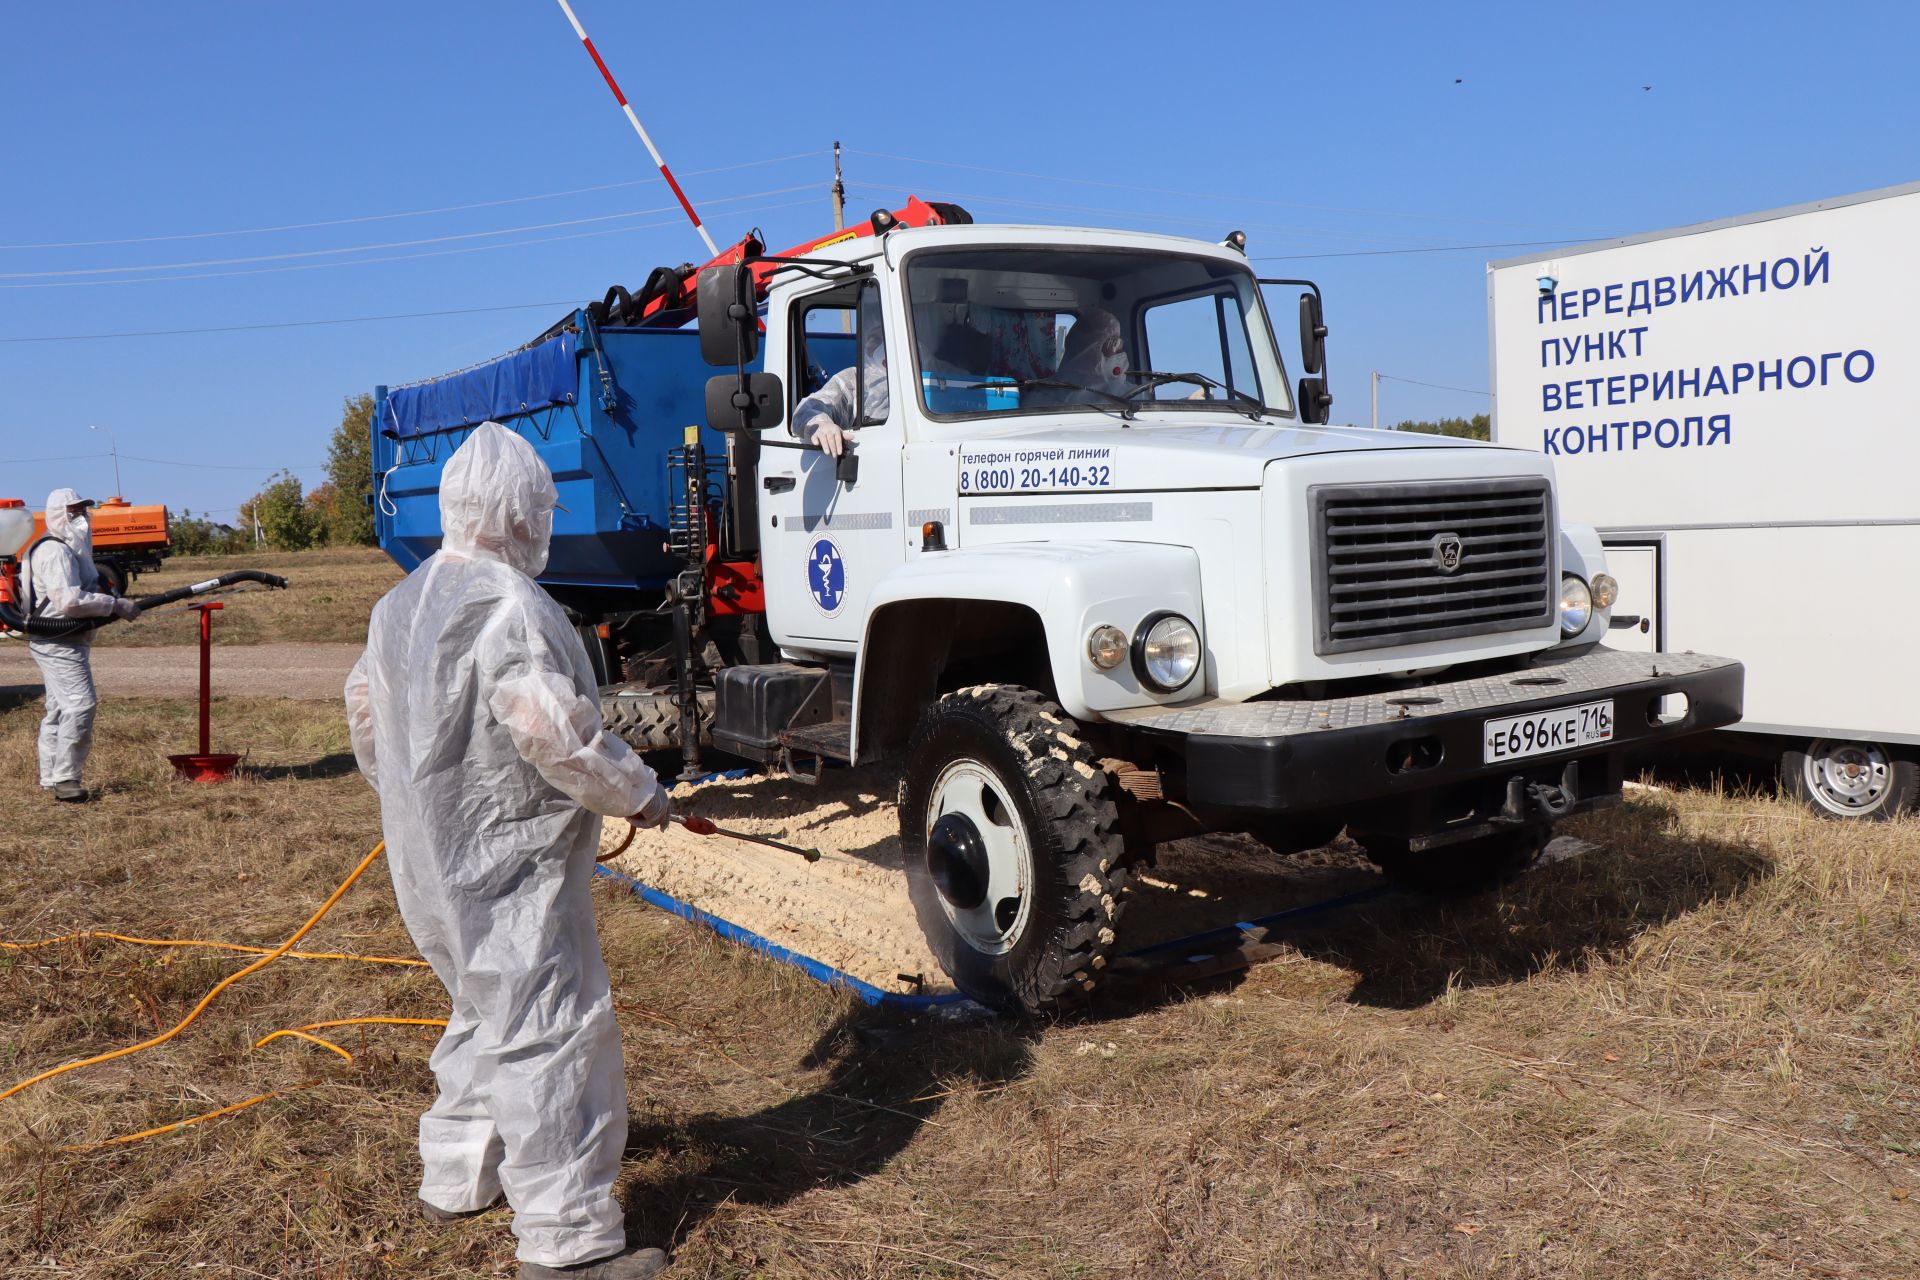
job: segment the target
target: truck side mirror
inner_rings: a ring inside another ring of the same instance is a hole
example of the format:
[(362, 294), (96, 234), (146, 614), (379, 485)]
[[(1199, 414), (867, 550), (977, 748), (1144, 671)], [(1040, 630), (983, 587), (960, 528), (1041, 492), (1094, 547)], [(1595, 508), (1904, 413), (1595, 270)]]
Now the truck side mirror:
[(1303, 423), (1324, 424), (1329, 421), (1330, 409), (1333, 397), (1327, 389), (1325, 379), (1302, 377), (1298, 384), (1298, 406), (1300, 419)]
[(784, 418), (783, 393), (780, 377), (772, 373), (757, 372), (748, 374), (721, 374), (708, 379), (705, 390), (705, 406), (708, 425), (723, 432), (757, 432), (780, 426)]
[(1328, 332), (1324, 320), (1320, 299), (1316, 293), (1301, 293), (1299, 300), (1299, 322), (1303, 372), (1316, 375), (1322, 371), (1325, 361), (1325, 339)]
[(751, 272), (743, 265), (709, 267), (699, 273), (697, 287), (697, 324), (702, 358), (708, 365), (742, 367), (758, 355), (759, 326), (754, 303), (754, 288)]

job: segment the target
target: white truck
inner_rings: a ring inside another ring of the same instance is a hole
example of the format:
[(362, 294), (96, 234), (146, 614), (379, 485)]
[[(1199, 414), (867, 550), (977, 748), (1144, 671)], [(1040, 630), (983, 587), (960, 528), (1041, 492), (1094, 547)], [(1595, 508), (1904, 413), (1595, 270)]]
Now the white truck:
[(1920, 290), (1920, 183), (1494, 263), (1487, 272), (1494, 441), (1551, 455), (1566, 507), (1597, 523), (1619, 591), (1608, 645), (1652, 654), (1735, 645), (1750, 673), (1743, 717), (1729, 742), (1775, 760), (1785, 791), (1832, 817), (1882, 819), (1920, 806), (1920, 683), (1902, 665), (1892, 638), (1914, 629), (1907, 567), (1920, 562), (1920, 435), (1912, 427), (1920, 386), (1908, 301)]
[[(781, 256), (750, 236), (706, 268), (659, 268), (633, 293), (619, 286), (500, 361), (375, 395), (380, 541), (409, 567), (438, 545), (438, 470), (474, 422), (499, 417), (550, 461), (563, 502), (542, 584), (574, 614), (603, 672), (607, 723), (642, 749), (679, 749), (685, 778), (705, 773), (704, 750), (808, 780), (831, 761), (896, 768), (908, 890), (932, 950), (960, 989), (988, 1003), (1041, 1012), (1095, 989), (1116, 944), (1131, 871), (1163, 841), (1210, 831), (1249, 831), (1279, 853), (1322, 846), (1344, 829), (1392, 876), (1420, 887), (1470, 886), (1527, 865), (1557, 818), (1618, 800), (1626, 749), (1729, 723), (1740, 715), (1742, 667), (1726, 658), (1622, 653), (1604, 647), (1615, 589), (1594, 531), (1564, 522), (1552, 462), (1536, 451), (1327, 425), (1322, 300), (1307, 281), (1257, 281), (1237, 232), (1218, 243), (1109, 231), (974, 225), (961, 209), (916, 202)], [(789, 430), (799, 404), (831, 378), (851, 450), (837, 461)], [(1303, 377), (1290, 376), (1269, 319), (1269, 299), (1298, 314)]]
[[(1320, 846), (1345, 828), (1388, 873), (1423, 886), (1479, 882), (1531, 861), (1554, 819), (1618, 799), (1626, 748), (1731, 722), (1740, 715), (1741, 664), (1721, 657), (1619, 653), (1604, 646), (1614, 588), (1595, 532), (1563, 521), (1552, 463), (1536, 451), (1327, 425), (1323, 378), (1291, 382), (1239, 234), (1219, 244), (1111, 231), (964, 225), (889, 229), (817, 251), (774, 272), (761, 322), (747, 266), (710, 267), (698, 277), (699, 335), (708, 362), (735, 364), (708, 386), (709, 423), (728, 432), (732, 555), (757, 554), (776, 661), (713, 670), (712, 745), (791, 772), (800, 758), (900, 762), (900, 824), (913, 900), (933, 950), (961, 990), (997, 1004), (1051, 1010), (1095, 987), (1114, 941), (1130, 867), (1159, 841), (1210, 830), (1251, 831), (1280, 852)], [(797, 441), (783, 426), (823, 366), (811, 342), (883, 339), (886, 358), (862, 374), (851, 467)], [(1297, 294), (1305, 372), (1321, 372), (1326, 332), (1317, 287)], [(766, 373), (746, 371), (764, 335)]]

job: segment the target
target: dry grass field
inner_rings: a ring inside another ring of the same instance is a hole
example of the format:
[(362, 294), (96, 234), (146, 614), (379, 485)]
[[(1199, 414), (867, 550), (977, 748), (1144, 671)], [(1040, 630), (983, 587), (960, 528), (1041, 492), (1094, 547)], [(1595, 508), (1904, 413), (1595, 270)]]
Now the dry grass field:
[[(1571, 825), (1602, 849), (1489, 894), (1444, 903), (1394, 896), (1318, 928), (1251, 972), (1197, 985), (1115, 991), (1085, 1019), (1040, 1026), (988, 1021), (936, 1026), (874, 1011), (610, 889), (597, 901), (625, 1033), (633, 1128), (621, 1193), (634, 1236), (674, 1242), (678, 1276), (781, 1280), (1355, 1277), (1890, 1277), (1920, 1274), (1920, 988), (1920, 823), (1837, 828), (1766, 796), (1710, 789), (1634, 791), (1624, 807)], [(414, 1216), (414, 1120), (430, 1099), (429, 1030), (380, 1026), (334, 1032), (353, 1062), (290, 1037), (251, 1047), (271, 1030), (339, 1017), (440, 1015), (444, 995), (420, 970), (290, 958), (235, 986), (180, 1038), (151, 1052), (66, 1075), (0, 1103), (0, 1277), (463, 1277), (513, 1274), (505, 1213), (434, 1228)], [(377, 805), (352, 768), (338, 711), (322, 702), (230, 699), (215, 712), (253, 747), (248, 777), (218, 788), (175, 782), (162, 756), (190, 735), (190, 701), (117, 699), (103, 705), (93, 775), (106, 794), (91, 806), (57, 806), (30, 786), (34, 703), (0, 706), (0, 939), (17, 941), (88, 929), (272, 945), (292, 932), (377, 838)], [(0, 1088), (43, 1068), (156, 1034), (247, 957), (95, 940), (0, 956)], [(410, 950), (378, 862), (303, 946), (378, 955)], [(129, 1145), (68, 1151), (260, 1096), (311, 1084), (248, 1110)]]
[[(231, 645), (279, 642), (364, 642), (367, 617), (374, 602), (404, 576), (384, 553), (375, 548), (333, 548), (295, 553), (269, 551), (234, 556), (170, 557), (161, 572), (140, 575), (128, 590), (135, 597), (172, 589), (237, 569), (256, 569), (286, 577), (290, 586), (267, 601), (249, 594), (262, 588), (247, 586), (228, 597), (214, 624), (214, 643)], [(114, 624), (98, 631), (98, 645), (150, 646), (197, 644), (199, 619), (183, 604), (161, 609), (131, 625)]]

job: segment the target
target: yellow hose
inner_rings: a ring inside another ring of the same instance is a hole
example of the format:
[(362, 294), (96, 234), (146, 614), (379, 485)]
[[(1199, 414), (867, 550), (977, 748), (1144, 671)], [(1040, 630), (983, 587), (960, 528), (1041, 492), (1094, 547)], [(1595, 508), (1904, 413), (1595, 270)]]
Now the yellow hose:
[(169, 1030), (140, 1043), (69, 1062), (36, 1074), (0, 1092), (0, 1101), (11, 1097), (34, 1085), (74, 1070), (118, 1059), (168, 1042), (199, 1017), (223, 991), (238, 981), (259, 971), (291, 951), (296, 943), (311, 931), (384, 850), (384, 840), (371, 849), (329, 897), (296, 932), (278, 947), (216, 984), (182, 1020)]
[[(272, 948), (217, 941), (193, 939), (152, 939), (105, 931), (82, 931), (28, 942), (0, 942), (0, 950), (22, 952), (35, 950), (74, 940), (105, 939), (129, 944), (165, 948), (204, 948), (251, 954), (268, 954)], [(417, 967), (429, 967), (422, 959), (292, 950), (281, 953), (283, 958), (347, 961)]]

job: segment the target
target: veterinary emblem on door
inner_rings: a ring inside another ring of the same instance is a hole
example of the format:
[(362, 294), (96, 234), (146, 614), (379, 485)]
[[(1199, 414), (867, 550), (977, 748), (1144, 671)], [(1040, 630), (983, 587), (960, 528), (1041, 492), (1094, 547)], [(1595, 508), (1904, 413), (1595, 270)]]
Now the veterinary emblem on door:
[(846, 599), (845, 567), (839, 548), (832, 540), (824, 537), (816, 540), (810, 548), (806, 569), (810, 594), (817, 609), (825, 616), (832, 617), (841, 612)]
[(1463, 541), (1459, 535), (1450, 532), (1435, 535), (1432, 541), (1432, 563), (1442, 574), (1452, 574), (1459, 570), (1463, 556)]

